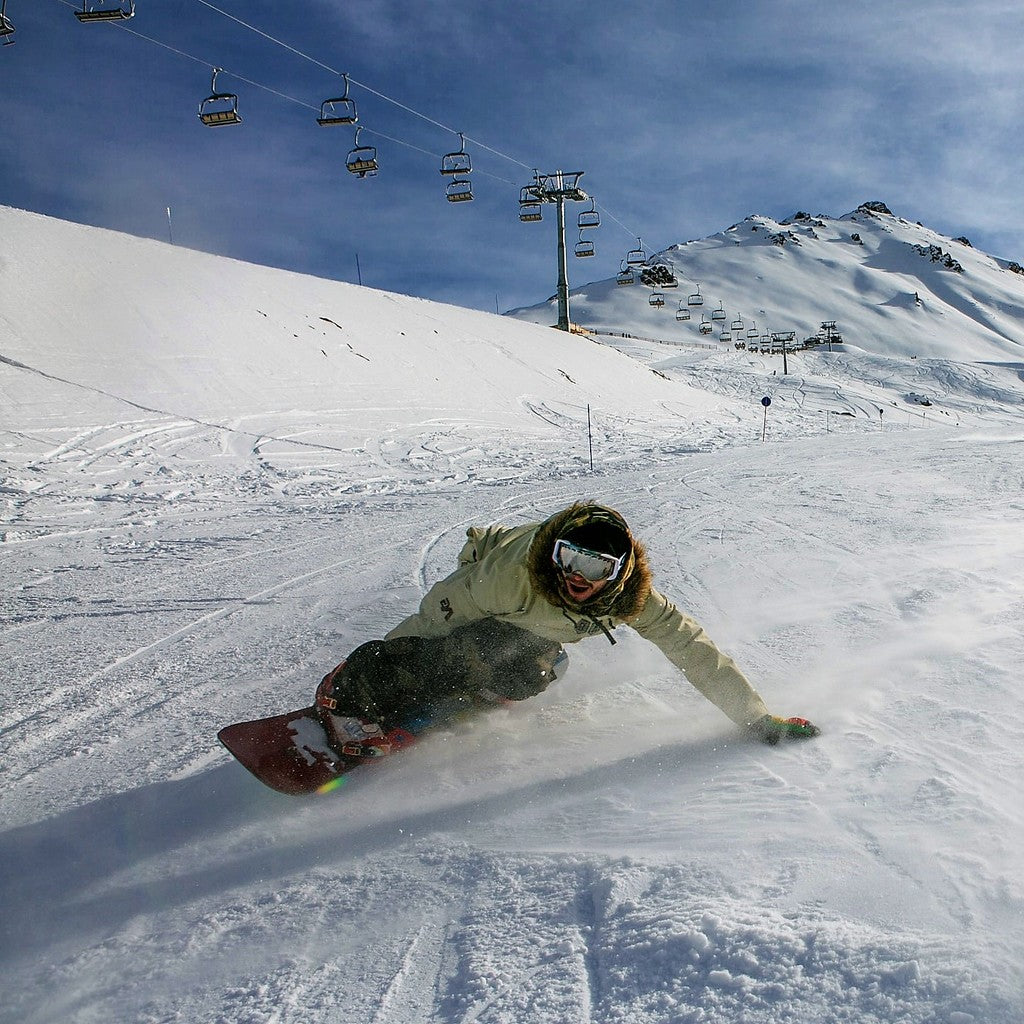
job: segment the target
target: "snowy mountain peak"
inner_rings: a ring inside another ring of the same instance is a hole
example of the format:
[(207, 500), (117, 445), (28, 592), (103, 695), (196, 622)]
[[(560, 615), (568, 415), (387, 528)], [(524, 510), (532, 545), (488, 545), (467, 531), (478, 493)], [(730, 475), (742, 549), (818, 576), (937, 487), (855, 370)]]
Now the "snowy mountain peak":
[[(669, 267), (670, 275), (657, 277), (638, 269), (631, 282), (643, 287), (624, 287), (619, 278), (593, 282), (572, 290), (572, 320), (599, 332), (634, 335), (682, 345), (715, 345), (716, 338), (731, 344), (730, 332), (701, 333), (707, 310), (721, 305), (729, 321), (756, 319), (760, 328), (775, 332), (793, 331), (800, 339), (817, 333), (823, 321), (839, 321), (849, 345), (875, 354), (977, 360), (1016, 360), (1024, 353), (1024, 272), (1019, 264), (976, 250), (965, 235), (953, 238), (895, 215), (886, 203), (872, 199), (842, 217), (799, 211), (783, 222), (758, 213), (708, 237), (669, 246), (650, 256), (647, 266)], [(511, 312), (513, 316), (539, 323), (553, 322), (551, 302)], [(699, 292), (704, 301), (685, 315), (690, 296)]]
[(885, 203), (880, 201), (869, 201), (863, 203), (857, 208), (857, 212), (879, 214), (883, 214), (893, 216), (893, 213)]

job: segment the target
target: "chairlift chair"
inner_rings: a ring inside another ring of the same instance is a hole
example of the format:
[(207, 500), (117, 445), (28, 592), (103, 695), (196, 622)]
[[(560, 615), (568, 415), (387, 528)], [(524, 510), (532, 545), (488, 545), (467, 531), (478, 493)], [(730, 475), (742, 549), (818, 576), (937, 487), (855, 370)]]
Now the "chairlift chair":
[(519, 203), (520, 207), (519, 216), (520, 220), (526, 222), (539, 221), (543, 219), (542, 214), (542, 202), (531, 189), (531, 186), (523, 186), (520, 191), (520, 198)]
[(707, 335), (713, 332), (713, 324), (707, 319), (706, 315), (702, 314), (702, 321), (699, 327), (700, 333), (703, 335)]
[(469, 178), (459, 177), (453, 177), (446, 187), (446, 197), (449, 202), (455, 203), (473, 200), (473, 196), (471, 182)]
[(645, 251), (642, 246), (641, 239), (638, 237), (638, 247), (627, 252), (626, 261), (627, 265), (632, 266), (638, 266), (647, 263), (647, 256)]
[(127, 20), (134, 16), (135, 10), (135, 0), (128, 0), (128, 4), (118, 3), (113, 6), (100, 7), (90, 4), (87, 0), (83, 0), (82, 11), (75, 11), (76, 18), (83, 23), (119, 20)]
[(440, 169), (441, 175), (458, 176), (463, 176), (471, 173), (472, 167), (470, 156), (465, 151), (463, 133), (459, 133), (460, 141), (460, 150), (446, 154), (442, 158)]
[(348, 96), (349, 90), (348, 74), (343, 75), (345, 85), (344, 94), (340, 97), (324, 100), (321, 106), (320, 114), (317, 120), (321, 126), (330, 126), (346, 124), (354, 124), (358, 122), (358, 114), (355, 102)]
[(600, 215), (596, 209), (596, 202), (592, 197), (591, 202), (591, 209), (588, 211), (583, 211), (578, 214), (578, 228), (581, 230), (595, 229), (600, 226)]
[(687, 302), (688, 306), (702, 306), (704, 301), (698, 286), (696, 292), (688, 296)]
[(746, 335), (747, 339), (756, 339), (760, 336), (755, 321), (751, 327), (747, 329)]
[(665, 298), (663, 294), (659, 292), (653, 292), (649, 297), (649, 304), (653, 307), (660, 308), (665, 305)]
[(675, 316), (676, 321), (681, 322), (690, 320), (691, 316), (689, 308), (681, 305), (677, 310)]
[(635, 284), (636, 278), (632, 270), (622, 261), (620, 272), (616, 275), (616, 284), (619, 286), (627, 286)]
[(712, 311), (711, 316), (712, 320), (718, 321), (726, 319), (726, 315), (722, 303), (720, 302), (718, 307)]
[(360, 146), (358, 141), (362, 126), (356, 129), (353, 148), (346, 157), (346, 166), (348, 171), (362, 178), (376, 175), (379, 169), (376, 157), (376, 147), (370, 146)]
[(14, 26), (6, 16), (5, 12), (6, 4), (6, 0), (0, 0), (0, 36), (3, 40), (3, 45), (10, 45), (14, 43)]
[(730, 331), (724, 329), (720, 332), (719, 339), (722, 342), (732, 342), (732, 335)]
[(740, 317), (731, 322), (731, 330), (735, 332), (742, 332), (744, 327), (744, 322)]
[(595, 254), (595, 246), (593, 241), (584, 239), (581, 229), (579, 239), (575, 246), (574, 255), (579, 258), (593, 257)]
[(214, 68), (212, 73), (211, 86), (211, 95), (201, 101), (198, 113), (199, 118), (203, 124), (212, 127), (238, 124), (243, 121), (237, 111), (238, 97), (233, 93), (218, 93), (216, 89), (216, 79), (222, 68)]

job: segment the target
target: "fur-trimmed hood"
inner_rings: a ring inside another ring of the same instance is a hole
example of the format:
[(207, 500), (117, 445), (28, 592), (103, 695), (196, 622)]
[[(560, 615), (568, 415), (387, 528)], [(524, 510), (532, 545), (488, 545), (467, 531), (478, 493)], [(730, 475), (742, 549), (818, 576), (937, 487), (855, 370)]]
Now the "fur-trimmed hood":
[[(527, 566), (533, 589), (549, 603), (590, 617), (607, 616), (626, 621), (639, 616), (648, 598), (653, 583), (644, 545), (635, 539), (621, 515), (611, 508), (588, 502), (579, 502), (543, 521), (537, 529), (527, 556)], [(561, 576), (554, 564), (552, 557), (555, 541), (570, 531), (598, 518), (614, 521), (629, 539), (630, 550), (620, 576), (587, 602), (580, 603), (572, 600), (564, 588)]]

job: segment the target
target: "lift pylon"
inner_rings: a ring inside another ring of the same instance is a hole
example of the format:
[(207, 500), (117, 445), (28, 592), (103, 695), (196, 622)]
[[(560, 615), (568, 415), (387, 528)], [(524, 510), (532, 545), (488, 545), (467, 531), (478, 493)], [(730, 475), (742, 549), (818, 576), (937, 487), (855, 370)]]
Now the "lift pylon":
[(591, 197), (578, 185), (584, 171), (564, 172), (559, 170), (551, 174), (535, 174), (534, 181), (521, 189), (520, 208), (522, 213), (524, 200), (555, 204), (557, 213), (558, 313), (558, 330), (571, 331), (569, 311), (569, 294), (565, 234), (565, 218), (564, 207), (566, 202), (590, 202)]

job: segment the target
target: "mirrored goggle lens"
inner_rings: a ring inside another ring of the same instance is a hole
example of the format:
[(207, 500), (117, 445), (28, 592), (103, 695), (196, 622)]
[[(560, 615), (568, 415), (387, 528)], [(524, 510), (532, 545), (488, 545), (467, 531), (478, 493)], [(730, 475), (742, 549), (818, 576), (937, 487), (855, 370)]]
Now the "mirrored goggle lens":
[(565, 575), (579, 574), (591, 582), (614, 579), (620, 570), (625, 556), (617, 557), (591, 551), (560, 539), (555, 544), (553, 555), (554, 562)]

